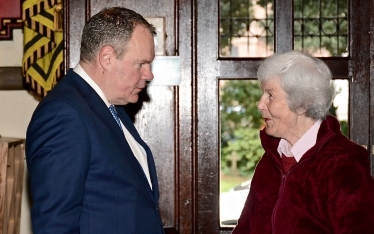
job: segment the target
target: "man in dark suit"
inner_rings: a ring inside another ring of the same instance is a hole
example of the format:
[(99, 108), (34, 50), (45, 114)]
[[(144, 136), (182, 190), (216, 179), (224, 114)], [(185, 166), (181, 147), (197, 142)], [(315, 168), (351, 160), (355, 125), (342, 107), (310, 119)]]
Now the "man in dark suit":
[(40, 103), (36, 109), (27, 130), (26, 143), (26, 156), (33, 202), (31, 214), (34, 234), (43, 233), (91, 233), (103, 234), (126, 233), (164, 233), (163, 227), (158, 207), (159, 194), (154, 161), (150, 149), (140, 137), (124, 109), (114, 106), (138, 102), (138, 93), (146, 86), (146, 82), (152, 80), (151, 63), (155, 56), (154, 45), (155, 28), (136, 12), (120, 7), (115, 7), (103, 10), (91, 18), (84, 27), (82, 37), (80, 62), (74, 69), (70, 69), (66, 75), (57, 85)]

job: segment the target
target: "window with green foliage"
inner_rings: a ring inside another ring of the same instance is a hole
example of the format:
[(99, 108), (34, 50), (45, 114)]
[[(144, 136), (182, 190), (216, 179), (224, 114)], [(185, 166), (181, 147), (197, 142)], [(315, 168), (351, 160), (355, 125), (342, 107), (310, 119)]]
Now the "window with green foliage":
[[(259, 137), (259, 132), (264, 126), (264, 122), (260, 112), (257, 108), (258, 101), (260, 100), (262, 93), (257, 80), (220, 80), (220, 121), (221, 143), (221, 169), (223, 173), (228, 174), (232, 173), (250, 178), (257, 163), (264, 153)], [(348, 135), (347, 115), (348, 107), (348, 82), (344, 80), (336, 80), (335, 83), (337, 91), (338, 92), (334, 102), (330, 109), (330, 114), (337, 117), (341, 124), (343, 134)], [(232, 172), (232, 157), (236, 157), (236, 168), (237, 172)]]
[[(239, 216), (248, 192), (252, 175), (258, 162), (264, 153), (259, 136), (260, 130), (265, 126), (260, 113), (256, 107), (262, 93), (257, 80), (253, 76), (245, 80), (223, 79), (219, 80), (220, 134), (221, 177), (220, 182), (220, 215), (221, 225), (232, 227)], [(274, 54), (274, 4), (274, 0), (220, 0), (219, 14), (220, 18), (219, 51), (220, 57), (236, 57), (246, 58), (245, 62), (251, 62), (252, 58), (263, 58)], [(305, 52), (317, 57), (348, 57), (348, 0), (293, 0), (293, 6), (288, 6), (294, 11), (293, 32), (293, 49)], [(342, 133), (348, 136), (348, 111), (349, 79), (335, 79), (338, 93), (330, 110), (330, 114), (336, 116), (340, 122)], [(282, 5), (282, 0), (276, 2)]]
[(248, 176), (252, 174), (255, 166), (264, 152), (261, 145), (259, 137), (259, 130), (263, 127), (264, 123), (263, 118), (257, 108), (257, 104), (262, 94), (262, 92), (256, 80), (224, 80), (220, 82), (221, 87), (220, 92), (220, 110), (221, 132), (221, 160), (222, 170), (227, 173), (230, 173), (233, 165), (229, 159), (232, 154), (236, 154), (239, 159), (237, 166), (240, 175), (244, 176)]
[(344, 57), (348, 56), (348, 0), (294, 0), (294, 49), (312, 54), (319, 57)]
[[(220, 0), (220, 56), (225, 57), (266, 57), (274, 53), (274, 33), (273, 0)], [(319, 57), (348, 57), (348, 0), (294, 0), (294, 49), (312, 54)]]
[(255, 1), (249, 0), (220, 0), (220, 56), (225, 57), (264, 57), (273, 54), (274, 48), (274, 40), (273, 7), (273, 0), (267, 0)]

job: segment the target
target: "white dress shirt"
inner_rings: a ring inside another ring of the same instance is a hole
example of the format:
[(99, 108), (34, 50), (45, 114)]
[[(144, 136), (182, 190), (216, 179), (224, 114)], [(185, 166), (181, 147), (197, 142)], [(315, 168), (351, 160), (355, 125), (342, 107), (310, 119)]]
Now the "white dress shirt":
[(317, 135), (322, 121), (318, 120), (290, 149), (288, 142), (286, 140), (282, 139), (280, 141), (278, 147), (278, 152), (282, 158), (282, 153), (285, 155), (290, 156), (294, 156), (295, 160), (299, 162), (301, 158), (305, 153), (306, 152), (315, 145), (317, 139)]
[[(124, 134), (124, 135), (133, 153), (141, 166), (148, 181), (151, 189), (152, 189), (152, 185), (149, 172), (146, 152), (142, 146), (138, 143), (126, 128), (122, 122), (121, 120), (121, 123), (122, 127)], [(110, 104), (108, 100), (105, 96), (103, 92), (100, 88), (88, 75), (78, 63), (74, 69), (73, 70), (87, 82), (97, 93), (105, 103), (109, 109)]]

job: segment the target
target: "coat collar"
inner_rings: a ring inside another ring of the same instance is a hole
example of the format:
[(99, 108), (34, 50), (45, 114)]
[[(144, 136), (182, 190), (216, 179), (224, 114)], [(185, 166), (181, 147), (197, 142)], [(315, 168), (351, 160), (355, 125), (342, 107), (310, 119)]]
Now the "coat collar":
[(144, 181), (143, 185), (146, 186), (152, 197), (157, 201), (159, 197), (158, 184), (155, 166), (152, 154), (149, 148), (141, 138), (127, 114), (123, 108), (119, 107), (117, 111), (122, 122), (135, 139), (146, 151), (149, 170), (153, 190), (151, 190), (143, 171), (132, 151), (122, 132), (115, 121), (106, 121), (109, 119), (113, 119), (113, 117), (102, 99), (96, 92), (87, 82), (71, 69), (69, 69), (68, 73), (63, 79), (73, 87), (75, 87), (82, 97), (85, 99), (92, 110), (102, 121), (107, 127), (111, 131), (113, 139), (117, 139), (118, 147), (122, 149), (127, 160), (134, 168), (137, 173)]
[[(326, 142), (327, 142), (337, 134), (342, 134), (340, 130), (340, 125), (337, 119), (333, 116), (329, 115), (321, 124), (319, 131), (318, 131), (316, 144), (304, 154), (300, 161), (306, 160), (304, 159), (310, 158), (324, 146)], [(260, 133), (261, 142), (264, 149), (267, 154), (271, 155), (274, 160), (281, 165), (281, 161), (277, 149), (279, 144), (280, 138), (273, 137), (266, 134), (265, 129), (262, 129)]]

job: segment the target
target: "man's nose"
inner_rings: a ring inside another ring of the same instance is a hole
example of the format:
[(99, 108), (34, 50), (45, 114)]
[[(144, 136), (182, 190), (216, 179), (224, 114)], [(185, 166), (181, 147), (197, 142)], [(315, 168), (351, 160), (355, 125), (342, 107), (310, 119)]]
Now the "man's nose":
[(143, 79), (150, 81), (153, 80), (154, 76), (151, 70), (151, 67), (150, 67), (146, 69), (145, 70), (143, 74)]

